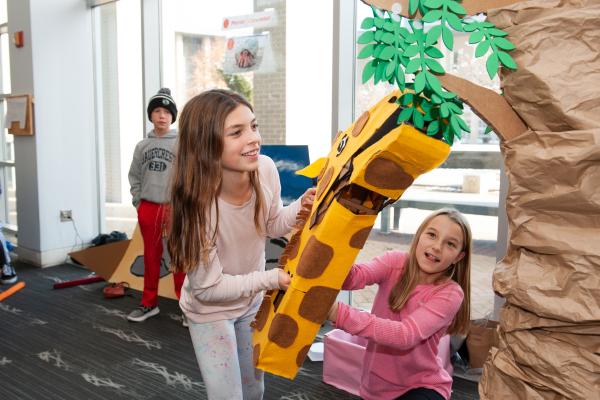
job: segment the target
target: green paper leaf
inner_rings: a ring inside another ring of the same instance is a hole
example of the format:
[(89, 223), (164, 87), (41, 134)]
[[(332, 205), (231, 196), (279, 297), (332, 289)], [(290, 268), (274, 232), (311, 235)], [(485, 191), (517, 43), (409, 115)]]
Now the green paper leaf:
[(448, 105), (449, 110), (453, 113), (456, 114), (462, 114), (463, 112), (463, 111), (459, 105), (453, 102), (449, 102)]
[(421, 67), (419, 58), (413, 58), (408, 64), (405, 72), (409, 74), (414, 73)]
[(409, 32), (405, 37), (405, 41), (410, 44), (412, 44), (416, 42), (417, 41), (416, 36), (412, 33)]
[(361, 24), (361, 28), (366, 30), (374, 27), (374, 18), (370, 17), (364, 18)]
[(478, 58), (486, 54), (488, 51), (490, 47), (490, 41), (486, 41), (488, 40), (484, 41), (483, 41), (478, 44), (475, 51), (475, 57)]
[(413, 122), (415, 127), (422, 130), (424, 126), (424, 119), (422, 114), (415, 108), (413, 110)]
[(487, 33), (492, 36), (501, 37), (503, 37), (509, 35), (505, 32), (499, 29), (495, 28), (489, 28), (491, 29), (487, 29)]
[(385, 72), (387, 64), (388, 63), (383, 62), (380, 62), (377, 66), (375, 74), (375, 84), (379, 83), (380, 81), (385, 80)]
[(385, 20), (381, 18), (375, 17), (374, 23), (375, 27), (380, 29), (384, 27), (383, 26), (385, 22)]
[(435, 93), (431, 95), (431, 98), (432, 102), (437, 105), (441, 104), (442, 102), (443, 101), (441, 96)]
[(484, 134), (488, 134), (493, 131), (492, 127), (488, 125), (487, 125), (484, 131)]
[(448, 125), (446, 125), (444, 130), (443, 131), (443, 136), (447, 143), (451, 145), (453, 144), (453, 135), (450, 131), (450, 129)]
[(427, 12), (423, 18), (422, 17), (422, 22), (425, 22), (430, 23), (438, 20), (441, 19), (442, 15), (442, 11), (440, 10), (432, 10), (428, 12)]
[(432, 9), (434, 9), (441, 8), (444, 2), (441, 0), (425, 0), (424, 4), (427, 8)]
[(373, 42), (375, 38), (375, 32), (373, 31), (367, 31), (360, 35), (360, 36), (357, 41), (358, 44), (367, 44)]
[(453, 34), (451, 30), (447, 27), (446, 26), (442, 26), (442, 36), (443, 42), (446, 47), (449, 51), (453, 49)]
[(357, 57), (358, 59), (362, 59), (370, 57), (374, 54), (373, 53), (375, 47), (373, 44), (369, 44), (367, 45), (366, 45), (362, 48)]
[(469, 44), (473, 44), (478, 43), (484, 38), (484, 36), (483, 32), (479, 31), (474, 31), (469, 37)]
[(517, 65), (513, 58), (507, 53), (506, 52), (498, 51), (497, 56), (498, 54), (499, 60), (505, 67), (506, 67), (510, 69), (515, 70), (517, 69)]
[(396, 49), (392, 46), (386, 46), (377, 57), (383, 60), (388, 60), (394, 56), (396, 52)]
[(433, 59), (425, 59), (425, 62), (429, 69), (434, 72), (440, 74), (444, 74), (445, 72), (444, 68), (443, 68), (439, 62)]
[(403, 106), (406, 106), (411, 105), (414, 99), (414, 95), (411, 93), (406, 93), (401, 97), (400, 102)]
[(448, 117), (450, 114), (448, 104), (449, 103), (445, 102), (441, 104), (440, 109), (440, 115), (444, 118), (448, 118)]
[(384, 43), (389, 45), (393, 45), (395, 42), (396, 37), (395, 36), (394, 34), (387, 32), (385, 32), (381, 37), (380, 41), (381, 40)]
[(495, 28), (495, 25), (492, 23), (488, 21), (485, 21), (480, 23), (480, 26), (484, 28)]
[(453, 0), (449, 0), (445, 2), (445, 3), (451, 11), (455, 14), (462, 15), (466, 15), (466, 11), (464, 7), (460, 4), (457, 2)]
[(463, 30), (466, 32), (472, 32), (478, 29), (479, 27), (479, 23), (468, 23), (464, 25), (463, 26)]
[(451, 92), (444, 91), (443, 93), (442, 91), (442, 97), (445, 99), (452, 99), (456, 97), (456, 94)]
[(395, 77), (396, 77), (397, 86), (402, 90), (404, 90), (405, 86), (405, 75), (403, 70), (404, 69), (399, 66), (397, 66), (396, 73)]
[(396, 62), (393, 60), (388, 63), (387, 64), (385, 74), (386, 79), (388, 79), (393, 78), (397, 67), (397, 62)]
[(427, 47), (425, 51), (425, 52), (429, 57), (436, 58), (443, 58), (443, 54), (438, 48), (434, 47)]
[(419, 0), (409, 0), (409, 13), (412, 17), (415, 14), (419, 5)]
[(429, 85), (431, 88), (435, 93), (440, 93), (440, 95), (443, 91), (441, 84), (438, 78), (433, 75), (433, 74), (426, 72), (426, 80)]
[(425, 87), (426, 81), (425, 72), (421, 72), (415, 76), (414, 85), (414, 89), (416, 93), (421, 93)]
[(372, 60), (365, 64), (362, 74), (362, 82), (363, 84), (369, 81), (369, 80), (375, 73), (376, 69), (375, 60)]
[(451, 13), (445, 13), (446, 20), (451, 27), (455, 30), (459, 32), (463, 30), (462, 25), (460, 18), (456, 15)]
[(374, 37), (375, 41), (380, 42), (382, 37), (384, 33), (384, 31), (377, 29), (379, 30), (373, 31), (375, 32)]
[(429, 125), (427, 129), (427, 135), (432, 136), (437, 134), (439, 130), (439, 125), (440, 127), (439, 121), (435, 120), (437, 121), (432, 121)]
[(373, 51), (373, 57), (375, 58), (379, 58), (379, 56), (383, 50), (388, 46), (386, 45), (381, 43), (376, 45), (375, 44), (375, 48)]
[(419, 46), (415, 44), (413, 44), (404, 50), (403, 56), (410, 58), (411, 58), (418, 54), (419, 52)]
[(491, 80), (492, 79), (493, 79), (497, 73), (499, 65), (499, 63), (498, 56), (494, 53), (492, 53), (489, 57), (486, 62), (486, 69)]
[(383, 29), (389, 32), (394, 32), (395, 27), (395, 23), (391, 21), (384, 22)]
[(491, 42), (501, 49), (506, 50), (512, 50), (516, 48), (515, 45), (506, 39), (502, 37), (494, 37)]
[(442, 28), (441, 25), (437, 25), (429, 30), (430, 31), (426, 34), (426, 38), (425, 43), (427, 46), (431, 46), (435, 44), (438, 40), (442, 32)]
[(404, 108), (400, 113), (398, 117), (397, 122), (398, 125), (405, 121), (406, 121), (411, 118), (412, 114), (412, 108)]
[(468, 126), (464, 120), (462, 118), (458, 117), (457, 116), (457, 120), (461, 129), (466, 132), (471, 132), (470, 128)]

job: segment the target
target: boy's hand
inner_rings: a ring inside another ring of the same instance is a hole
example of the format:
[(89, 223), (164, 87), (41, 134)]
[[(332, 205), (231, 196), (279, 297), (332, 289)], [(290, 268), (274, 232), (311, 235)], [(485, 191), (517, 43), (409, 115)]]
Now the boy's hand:
[(279, 289), (283, 290), (287, 290), (291, 282), (291, 279), (289, 275), (282, 269), (278, 269), (278, 279)]
[(337, 300), (332, 306), (329, 311), (327, 318), (329, 320), (333, 322), (335, 322), (337, 318), (338, 308), (339, 306)]

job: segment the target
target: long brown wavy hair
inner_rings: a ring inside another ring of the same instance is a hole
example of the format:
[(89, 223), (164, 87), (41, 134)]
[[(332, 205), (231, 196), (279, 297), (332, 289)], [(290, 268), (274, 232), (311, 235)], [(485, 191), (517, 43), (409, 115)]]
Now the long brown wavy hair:
[(416, 247), (419, 239), (425, 229), (434, 218), (441, 215), (445, 215), (458, 225), (460, 226), (463, 234), (463, 247), (460, 251), (464, 252), (464, 257), (447, 269), (446, 273), (439, 279), (438, 283), (442, 284), (444, 281), (453, 280), (459, 284), (463, 290), (464, 296), (462, 304), (447, 331), (448, 334), (466, 334), (469, 326), (470, 316), (470, 278), (472, 234), (468, 222), (460, 212), (451, 208), (442, 208), (429, 215), (420, 225), (411, 243), (408, 257), (405, 267), (405, 271), (392, 290), (389, 297), (388, 301), (390, 308), (397, 313), (406, 303), (411, 293), (418, 283), (419, 275), (419, 266), (416, 257)]
[[(214, 246), (219, 217), (217, 198), (220, 192), (222, 180), (222, 166), (221, 159), (224, 146), (224, 138), (225, 120), (230, 113), (241, 104), (253, 111), (251, 104), (239, 94), (225, 90), (216, 89), (204, 92), (190, 99), (182, 110), (179, 120), (179, 131), (176, 158), (171, 180), (170, 202), (171, 206), (170, 228), (167, 247), (171, 258), (171, 269), (178, 272), (187, 272), (197, 267), (202, 263), (206, 264), (210, 250)], [(261, 230), (260, 219), (263, 201), (259, 182), (258, 171), (251, 171), (250, 176), (250, 183), (255, 194), (254, 223), (259, 235)], [(211, 209), (214, 203), (216, 211), (216, 221), (211, 221)]]

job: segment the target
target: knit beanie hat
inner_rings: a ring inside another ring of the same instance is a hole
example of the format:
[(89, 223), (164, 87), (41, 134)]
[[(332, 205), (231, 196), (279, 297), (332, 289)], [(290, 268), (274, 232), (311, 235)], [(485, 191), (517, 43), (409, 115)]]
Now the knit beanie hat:
[(177, 108), (175, 102), (171, 96), (171, 92), (169, 88), (160, 88), (157, 94), (150, 98), (147, 109), (148, 118), (151, 122), (151, 115), (154, 109), (158, 107), (162, 107), (166, 109), (171, 113), (172, 117), (172, 122), (175, 122), (177, 115)]

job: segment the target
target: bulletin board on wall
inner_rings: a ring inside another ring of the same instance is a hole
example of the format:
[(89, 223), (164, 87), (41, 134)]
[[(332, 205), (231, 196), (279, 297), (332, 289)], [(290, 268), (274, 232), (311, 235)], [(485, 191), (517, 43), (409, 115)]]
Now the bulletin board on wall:
[(27, 136), (28, 135), (34, 135), (33, 120), (33, 102), (32, 95), (28, 94), (22, 95), (11, 95), (5, 96), (6, 106), (5, 126), (10, 134)]

